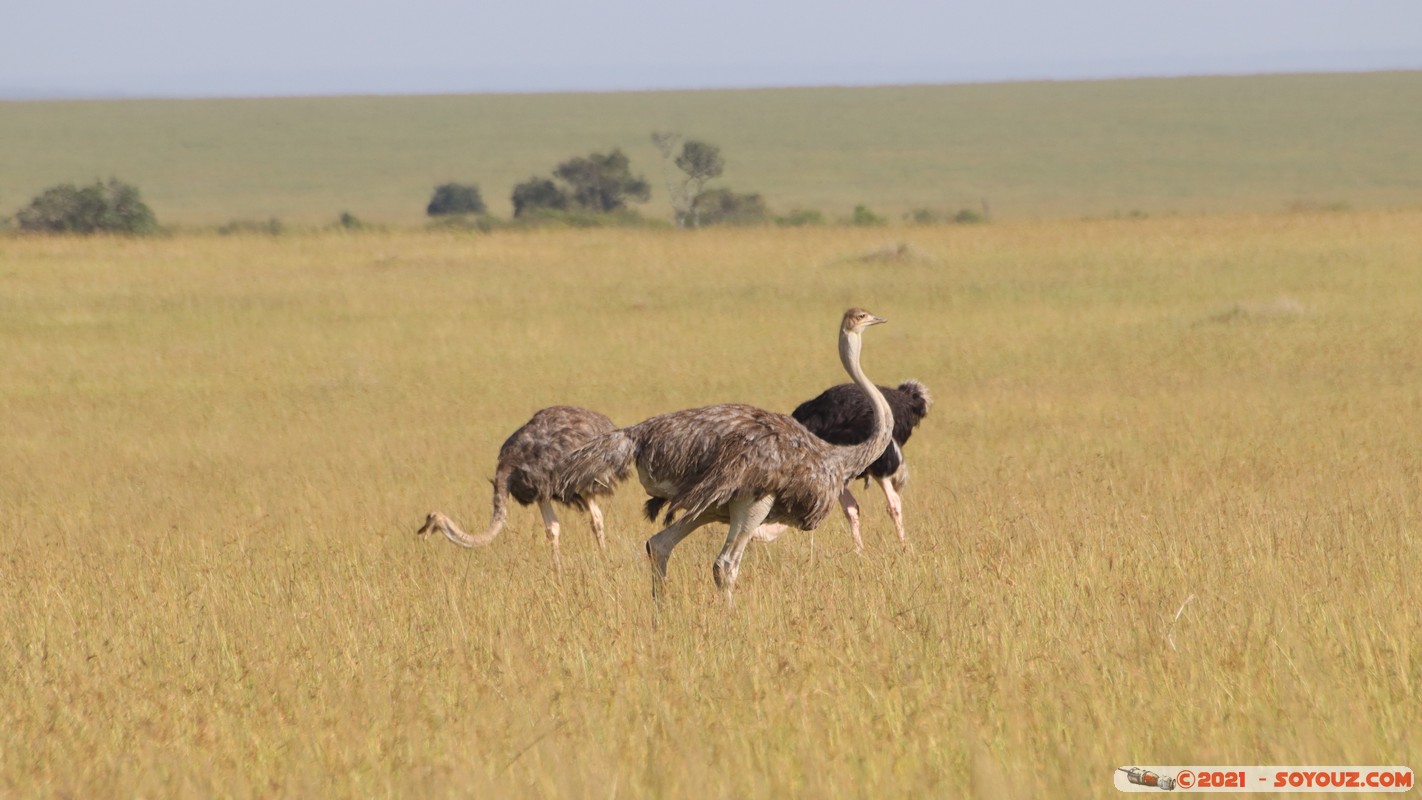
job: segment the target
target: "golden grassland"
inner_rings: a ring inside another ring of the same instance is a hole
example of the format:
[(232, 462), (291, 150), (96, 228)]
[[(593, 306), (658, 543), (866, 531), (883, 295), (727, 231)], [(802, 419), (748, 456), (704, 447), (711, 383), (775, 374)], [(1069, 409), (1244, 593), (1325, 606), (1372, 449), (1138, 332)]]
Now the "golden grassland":
[[(0, 240), (0, 796), (815, 796), (1114, 796), (1112, 769), (1126, 764), (1422, 764), (1422, 591), (1417, 580), (1422, 461), (1422, 213), (1349, 213), (955, 225), (895, 230), (596, 231)], [(669, 598), (653, 608), (635, 481), (609, 505), (609, 550), (600, 553), (577, 513), (564, 513), (563, 575), (553, 574), (536, 511), (516, 508), (501, 539), (475, 552), (412, 536), (427, 510), (442, 509), (472, 528), (487, 520), (489, 478), (500, 441), (542, 405), (587, 404), (627, 424), (661, 411), (734, 399), (784, 410), (843, 379), (834, 350), (839, 312), (857, 303), (891, 319), (866, 335), (865, 369), (882, 384), (919, 377), (938, 402), (906, 450), (915, 476), (905, 495), (911, 545), (899, 547), (876, 491), (864, 491), (867, 551), (853, 555), (843, 518), (750, 550), (730, 612), (709, 577), (724, 528), (697, 533), (672, 556)]]
[(116, 177), (139, 187), (163, 224), (186, 226), (278, 218), (291, 225), (331, 224), (343, 210), (376, 224), (420, 225), (434, 186), (447, 181), (477, 182), (493, 214), (509, 217), (511, 187), (572, 157), (621, 147), (654, 187), (645, 215), (670, 220), (659, 155), (649, 138), (651, 131), (672, 130), (720, 145), (728, 165), (717, 185), (761, 193), (778, 214), (809, 206), (836, 220), (862, 203), (891, 218), (919, 207), (950, 212), (987, 202), (998, 219), (1181, 213), (1278, 212), (1290, 206), (1417, 207), (1422, 201), (1422, 160), (1415, 157), (1422, 118), (1422, 71), (1326, 75), (1282, 75), (968, 85), (579, 94), (20, 102), (0, 103), (0, 215), (12, 214), (49, 185)]

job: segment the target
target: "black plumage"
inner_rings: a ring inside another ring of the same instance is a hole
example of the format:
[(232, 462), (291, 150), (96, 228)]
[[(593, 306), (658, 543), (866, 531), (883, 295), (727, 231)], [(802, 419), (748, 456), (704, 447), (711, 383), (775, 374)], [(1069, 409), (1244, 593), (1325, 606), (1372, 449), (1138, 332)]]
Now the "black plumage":
[[(902, 448), (931, 407), (934, 400), (927, 388), (916, 380), (902, 382), (897, 388), (878, 387), (890, 407), (893, 417), (892, 440), (884, 450), (857, 478), (876, 480), (885, 494), (888, 510), (901, 542), (906, 541), (902, 515), (902, 503), (898, 493), (908, 481), (908, 471)], [(818, 437), (837, 445), (852, 445), (868, 440), (873, 432), (873, 414), (863, 391), (849, 383), (832, 387), (814, 398), (801, 404), (792, 413), (793, 418)], [(856, 549), (862, 549), (857, 502), (847, 485), (839, 498), (848, 520)], [(779, 534), (766, 528), (762, 538), (770, 539)]]
[[(801, 404), (792, 412), (792, 416), (813, 433), (833, 445), (853, 445), (867, 440), (873, 433), (872, 410), (863, 391), (852, 384), (841, 384), (826, 390), (818, 396)], [(933, 402), (930, 392), (916, 380), (902, 382), (897, 388), (879, 386), (880, 391), (889, 403), (893, 416), (893, 442), (859, 477), (890, 477), (900, 470), (903, 460), (901, 447), (908, 441), (916, 427), (927, 414)]]

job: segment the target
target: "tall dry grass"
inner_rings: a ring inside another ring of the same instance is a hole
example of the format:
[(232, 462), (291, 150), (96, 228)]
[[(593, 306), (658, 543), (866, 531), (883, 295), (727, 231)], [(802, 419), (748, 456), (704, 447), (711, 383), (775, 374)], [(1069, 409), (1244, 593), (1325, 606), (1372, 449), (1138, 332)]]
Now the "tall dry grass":
[[(471, 236), (432, 233), (142, 240), (0, 239), (0, 794), (19, 796), (1109, 796), (1114, 767), (1129, 763), (1417, 763), (1422, 732), (1418, 519), (1422, 444), (1420, 214), (1348, 214), (949, 226), (895, 231), (576, 232)], [(839, 312), (857, 303), (892, 320), (866, 336), (865, 369), (882, 384), (917, 376), (939, 400), (907, 450), (916, 477), (905, 494), (911, 546), (899, 549), (878, 496), (865, 490), (867, 553), (853, 556), (842, 519), (750, 551), (730, 614), (709, 580), (719, 533), (703, 530), (676, 551), (666, 605), (653, 609), (635, 483), (611, 504), (606, 555), (574, 512), (564, 514), (564, 575), (552, 574), (536, 513), (519, 509), (495, 545), (472, 552), (412, 536), (426, 511), (437, 507), (474, 526), (486, 519), (492, 461), (502, 438), (544, 404), (588, 404), (624, 423), (676, 408), (736, 399), (785, 410), (842, 378), (833, 347)]]

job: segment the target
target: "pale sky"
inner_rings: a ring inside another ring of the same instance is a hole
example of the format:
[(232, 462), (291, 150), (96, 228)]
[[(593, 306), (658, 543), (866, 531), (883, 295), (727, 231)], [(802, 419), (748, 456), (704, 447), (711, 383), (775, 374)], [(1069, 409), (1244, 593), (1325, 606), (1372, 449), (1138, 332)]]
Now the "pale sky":
[(211, 96), (500, 92), (916, 83), (1422, 68), (1422, 0), (1079, 0), (1075, 2), (883, 0), (682, 0), (183, 0), (19, 0), (0, 13), (0, 98), (100, 96)]

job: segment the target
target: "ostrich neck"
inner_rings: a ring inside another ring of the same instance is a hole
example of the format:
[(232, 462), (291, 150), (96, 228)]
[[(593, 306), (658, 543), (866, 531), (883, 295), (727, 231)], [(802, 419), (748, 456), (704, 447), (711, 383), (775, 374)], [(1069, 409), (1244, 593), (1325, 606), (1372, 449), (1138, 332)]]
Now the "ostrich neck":
[(442, 516), (437, 528), (452, 542), (463, 547), (468, 548), (487, 546), (492, 543), (499, 533), (505, 517), (496, 510), (494, 518), (491, 522), (488, 530), (480, 534), (471, 534), (464, 531), (451, 518)]
[(877, 387), (864, 373), (860, 365), (861, 334), (843, 330), (840, 335), (839, 348), (842, 365), (852, 379), (867, 395), (871, 405), (874, 423), (873, 434), (864, 442), (854, 445), (836, 447), (836, 453), (846, 481), (860, 474), (881, 455), (892, 439), (892, 413), (887, 401)]

